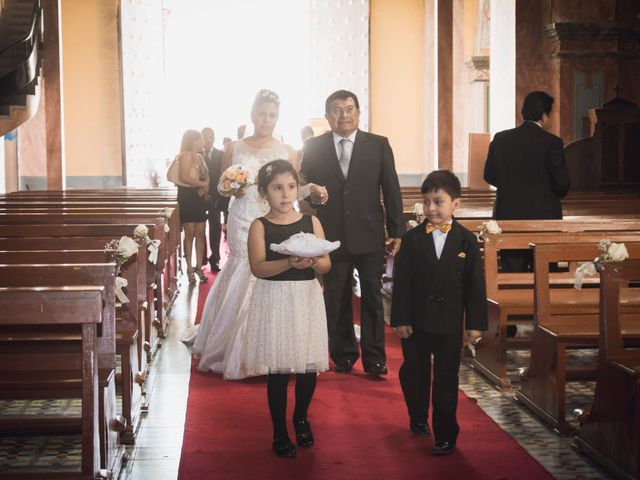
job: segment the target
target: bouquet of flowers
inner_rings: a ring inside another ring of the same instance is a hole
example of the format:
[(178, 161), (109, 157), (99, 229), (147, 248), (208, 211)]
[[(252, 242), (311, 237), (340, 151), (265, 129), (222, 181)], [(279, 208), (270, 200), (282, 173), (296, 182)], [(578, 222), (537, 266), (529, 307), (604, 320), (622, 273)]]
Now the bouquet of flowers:
[(255, 183), (257, 178), (257, 173), (251, 169), (238, 164), (234, 164), (229, 167), (222, 173), (218, 183), (217, 189), (220, 194), (228, 197), (236, 195), (240, 190), (245, 189), (250, 185)]
[(476, 234), (478, 242), (482, 243), (485, 241), (489, 241), (494, 238), (502, 232), (501, 228), (495, 220), (491, 220), (483, 223), (480, 227), (480, 231)]
[(607, 239), (602, 239), (598, 244), (598, 248), (602, 253), (591, 262), (584, 263), (577, 268), (575, 275), (574, 288), (580, 289), (585, 275), (593, 275), (597, 273), (597, 265), (608, 262), (622, 261), (628, 258), (629, 256), (626, 246), (622, 243), (618, 244), (614, 243)]

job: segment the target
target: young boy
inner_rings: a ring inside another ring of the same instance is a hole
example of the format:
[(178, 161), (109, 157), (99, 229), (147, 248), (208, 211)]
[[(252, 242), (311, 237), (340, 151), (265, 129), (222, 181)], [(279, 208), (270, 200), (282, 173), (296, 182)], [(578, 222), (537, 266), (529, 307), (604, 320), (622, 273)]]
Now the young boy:
[[(475, 342), (487, 327), (486, 293), (483, 266), (476, 236), (455, 221), (453, 214), (460, 204), (461, 188), (458, 178), (450, 171), (440, 170), (429, 174), (421, 186), (426, 220), (403, 236), (401, 247), (394, 261), (394, 276), (391, 315), (391, 324), (401, 339), (404, 362), (398, 372), (410, 419), (410, 430), (419, 435), (430, 435), (427, 419), (431, 396), (433, 405), (432, 420), (435, 440), (432, 455), (446, 455), (454, 452), (459, 428), (456, 419), (458, 391), (458, 376), (466, 312), (466, 336), (468, 341)], [(433, 354), (433, 387), (431, 380), (431, 358)]]

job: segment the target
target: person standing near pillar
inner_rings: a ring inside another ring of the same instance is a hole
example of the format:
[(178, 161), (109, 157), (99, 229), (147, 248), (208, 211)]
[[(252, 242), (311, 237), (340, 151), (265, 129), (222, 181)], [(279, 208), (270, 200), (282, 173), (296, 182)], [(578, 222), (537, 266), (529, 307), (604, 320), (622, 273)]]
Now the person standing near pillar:
[(216, 272), (220, 271), (219, 263), (220, 259), (221, 215), (225, 224), (228, 210), (229, 198), (220, 195), (215, 187), (217, 185), (221, 172), (221, 168), (223, 156), (223, 151), (219, 150), (214, 147), (215, 137), (214, 129), (206, 127), (202, 129), (203, 143), (204, 145), (202, 155), (209, 171), (210, 185), (215, 186), (210, 188), (207, 208), (208, 212), (209, 234), (209, 246), (211, 250), (210, 256), (203, 259), (203, 266), (208, 262), (212, 272)]
[[(332, 269), (324, 276), (324, 292), (327, 315), (330, 354), (337, 373), (349, 373), (360, 355), (353, 324), (351, 280), (354, 267), (358, 270), (361, 286), (361, 348), (364, 371), (371, 375), (383, 375), (387, 373), (381, 283), (386, 243), (392, 256), (400, 248), (400, 238), (404, 232), (402, 198), (392, 150), (387, 138), (359, 130), (359, 103), (356, 95), (346, 90), (340, 90), (330, 94), (325, 103), (325, 116), (332, 131), (305, 141), (301, 172), (305, 181), (325, 185), (328, 191), (328, 201), (311, 195), (310, 199), (325, 230), (327, 240), (341, 242), (340, 248), (331, 254)], [(384, 211), (380, 198), (382, 190)], [(385, 240), (385, 212), (387, 237)]]

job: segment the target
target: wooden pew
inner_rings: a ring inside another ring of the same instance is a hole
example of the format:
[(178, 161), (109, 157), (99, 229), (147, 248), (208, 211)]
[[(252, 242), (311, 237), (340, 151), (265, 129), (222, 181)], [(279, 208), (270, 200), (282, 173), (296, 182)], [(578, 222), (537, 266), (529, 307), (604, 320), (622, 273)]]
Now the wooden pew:
[[(637, 231), (619, 232), (544, 232), (512, 233), (506, 232), (493, 239), (484, 242), (484, 257), (485, 275), (487, 290), (489, 327), (482, 340), (476, 349), (476, 355), (471, 364), (496, 385), (500, 387), (511, 387), (507, 363), (507, 351), (517, 349), (529, 349), (531, 340), (524, 338), (508, 338), (507, 333), (509, 325), (530, 325), (533, 321), (534, 304), (533, 285), (533, 273), (503, 273), (499, 271), (499, 251), (503, 249), (521, 249), (528, 248), (530, 243), (543, 244), (584, 243), (594, 247), (602, 238), (608, 238), (615, 242), (640, 242), (640, 223), (636, 225)], [(569, 272), (549, 273), (549, 283), (554, 289), (553, 295), (561, 301), (563, 295), (570, 295), (565, 292), (555, 292), (556, 288), (572, 288), (575, 270), (572, 268)], [(586, 283), (594, 281), (586, 278)], [(595, 306), (592, 313), (596, 312)]]
[[(597, 245), (576, 243), (556, 245), (534, 244), (535, 268), (534, 336), (532, 344), (530, 365), (524, 374), (516, 398), (527, 406), (542, 419), (561, 433), (569, 432), (570, 428), (565, 415), (565, 400), (566, 380), (594, 378), (595, 374), (594, 368), (580, 369), (570, 369), (565, 365), (566, 350), (572, 348), (598, 348), (598, 331), (599, 293), (597, 289), (570, 289), (556, 292), (555, 299), (549, 286), (549, 263), (561, 261), (588, 261), (599, 255)], [(640, 341), (640, 289), (625, 291), (620, 300), (622, 311), (625, 315), (622, 320), (623, 338)], [(640, 243), (625, 243), (631, 258), (640, 258)]]
[[(139, 323), (138, 292), (138, 266), (137, 257), (133, 257), (121, 267), (120, 275), (127, 280), (128, 285), (124, 290), (130, 301), (119, 309), (119, 313), (113, 322), (105, 322), (103, 336), (106, 340), (104, 345), (100, 345), (100, 365), (115, 369), (115, 354), (120, 356), (121, 374), (117, 378), (122, 397), (122, 415), (125, 421), (123, 427), (119, 429), (116, 443), (129, 444), (134, 443), (134, 435), (142, 410), (146, 410), (144, 386), (145, 376), (144, 371), (140, 366), (142, 356), (139, 352)], [(109, 301), (115, 305), (115, 295), (113, 271), (110, 278), (95, 275), (87, 277), (84, 275), (91, 275), (91, 265), (82, 261), (95, 262), (104, 262), (104, 252), (74, 252), (35, 251), (31, 252), (0, 252), (8, 264), (0, 265), (1, 286), (33, 286), (43, 283), (50, 285), (73, 285), (79, 281), (108, 284)], [(30, 256), (33, 263), (19, 265), (15, 263), (26, 256)], [(27, 334), (22, 340), (29, 342), (37, 341)], [(61, 264), (52, 264), (52, 260)]]
[[(15, 238), (21, 240), (17, 242), (0, 240), (0, 245), (0, 249), (7, 249), (9, 244), (24, 245), (23, 249), (33, 249), (30, 245), (35, 244), (38, 250), (39, 241), (29, 241), (31, 237), (39, 238), (47, 236), (52, 238), (71, 237), (102, 237), (118, 238), (123, 235), (132, 236), (137, 223), (91, 224), (64, 224), (46, 223), (46, 228), (39, 224), (32, 224), (4, 225), (0, 220), (0, 239)], [(147, 262), (147, 291), (148, 309), (145, 316), (144, 340), (149, 362), (158, 347), (160, 338), (164, 338), (166, 326), (165, 310), (161, 308), (156, 315), (154, 307), (158, 304), (162, 305), (162, 300), (155, 302), (156, 296), (161, 296), (162, 287), (157, 285), (162, 283), (158, 278), (158, 270), (162, 268)], [(156, 224), (148, 224), (150, 238), (155, 238), (163, 234), (157, 232)], [(162, 247), (158, 256), (158, 265), (163, 261)], [(74, 248), (97, 248), (86, 246)], [(21, 249), (19, 247), (9, 249)]]
[(640, 260), (630, 260), (622, 262), (605, 264), (600, 270), (600, 305), (599, 328), (600, 326), (598, 368), (594, 402), (590, 412), (582, 419), (579, 432), (575, 442), (579, 449), (614, 473), (618, 478), (640, 478), (640, 350), (625, 348), (623, 340), (623, 320), (620, 300), (622, 291), (632, 282), (640, 282)]
[[(30, 478), (66, 478), (89, 479), (100, 478), (101, 462), (104, 445), (99, 433), (104, 422), (99, 412), (99, 385), (98, 338), (98, 327), (103, 323), (105, 310), (103, 306), (104, 288), (95, 285), (71, 287), (0, 288), (0, 326), (5, 327), (21, 327), (27, 325), (43, 328), (68, 327), (80, 327), (81, 346), (76, 355), (43, 353), (38, 349), (29, 352), (29, 358), (6, 349), (0, 353), (0, 373), (5, 387), (17, 373), (24, 377), (32, 373), (44, 380), (52, 377), (69, 378), (68, 369), (80, 370), (80, 396), (82, 400), (81, 428), (82, 440), (82, 458), (80, 471), (52, 471), (33, 473), (24, 472)], [(17, 472), (2, 472), (0, 478), (18, 478)], [(113, 387), (110, 391), (112, 403), (116, 403)], [(4, 387), (1, 392), (7, 393)]]

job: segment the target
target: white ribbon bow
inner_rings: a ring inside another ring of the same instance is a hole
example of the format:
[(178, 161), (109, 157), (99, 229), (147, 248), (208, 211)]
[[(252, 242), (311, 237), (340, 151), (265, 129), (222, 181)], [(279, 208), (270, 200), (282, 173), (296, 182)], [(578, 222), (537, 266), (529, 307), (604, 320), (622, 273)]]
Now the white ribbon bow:
[(574, 286), (575, 289), (581, 289), (585, 275), (595, 275), (597, 272), (596, 267), (594, 262), (586, 262), (579, 266), (576, 271), (575, 275)]
[(115, 279), (115, 293), (117, 298), (122, 304), (130, 302), (126, 295), (122, 289), (128, 285), (128, 280), (122, 277), (118, 276)]
[(159, 248), (161, 241), (156, 239), (157, 240), (152, 240), (148, 245), (148, 250), (150, 253), (148, 260), (155, 265), (157, 263)]

